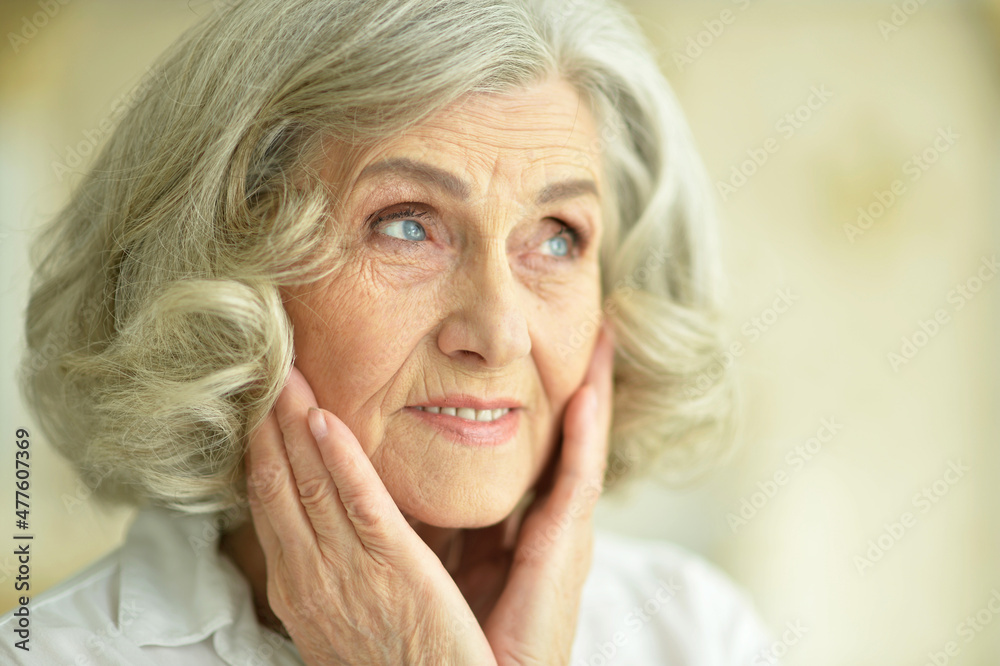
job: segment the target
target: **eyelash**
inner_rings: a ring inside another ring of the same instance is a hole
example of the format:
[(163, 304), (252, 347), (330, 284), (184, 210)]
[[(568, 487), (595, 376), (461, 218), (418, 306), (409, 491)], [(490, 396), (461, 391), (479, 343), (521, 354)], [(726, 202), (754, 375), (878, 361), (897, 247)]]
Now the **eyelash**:
[[(417, 212), (413, 209), (409, 207), (404, 210), (385, 213), (378, 215), (370, 222), (369, 227), (370, 231), (376, 231), (380, 225), (384, 222), (401, 219), (412, 219), (419, 220), (427, 215), (426, 211)], [(587, 239), (585, 234), (572, 225), (556, 218), (551, 218), (563, 226), (563, 231), (568, 232), (572, 240), (572, 247), (568, 256), (556, 258), (568, 259), (577, 257), (586, 246)]]
[(371, 230), (376, 230), (381, 223), (392, 220), (401, 219), (413, 218), (418, 220), (426, 215), (426, 212), (417, 212), (410, 208), (407, 209), (379, 215), (373, 219), (370, 226)]

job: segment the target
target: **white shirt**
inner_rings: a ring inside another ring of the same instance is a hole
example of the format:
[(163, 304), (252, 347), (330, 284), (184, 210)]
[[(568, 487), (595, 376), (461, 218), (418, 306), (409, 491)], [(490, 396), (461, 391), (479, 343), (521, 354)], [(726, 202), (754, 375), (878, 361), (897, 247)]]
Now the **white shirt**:
[[(123, 544), (75, 575), (29, 600), (29, 652), (15, 648), (17, 623), (12, 610), (0, 619), (0, 663), (9, 664), (76, 666), (211, 666), (302, 666), (295, 644), (257, 623), (249, 584), (233, 563), (219, 551), (207, 516), (185, 515), (154, 507), (139, 510)], [(592, 666), (664, 664), (672, 666), (759, 666), (775, 664), (764, 652), (770, 641), (747, 596), (717, 569), (692, 553), (666, 543), (628, 538), (596, 530), (592, 568), (583, 588), (578, 626), (572, 653), (572, 666)]]

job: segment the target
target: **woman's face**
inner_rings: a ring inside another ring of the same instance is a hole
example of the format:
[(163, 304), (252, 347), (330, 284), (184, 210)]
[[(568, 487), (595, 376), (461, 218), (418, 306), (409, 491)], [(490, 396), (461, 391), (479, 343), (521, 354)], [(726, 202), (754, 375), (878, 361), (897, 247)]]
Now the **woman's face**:
[[(563, 410), (587, 370), (601, 315), (598, 252), (603, 227), (600, 200), (603, 188), (597, 131), (592, 117), (569, 83), (553, 79), (511, 96), (472, 96), (366, 155), (333, 185), (344, 197), (335, 222), (348, 232), (349, 255), (345, 268), (315, 284), (286, 291), (285, 307), (293, 323), (297, 365), (313, 389), (319, 406), (333, 412), (354, 432), (398, 506), (407, 516), (441, 527), (481, 527), (503, 520), (537, 479), (560, 439)], [(416, 406), (450, 406), (461, 409), (453, 415)], [(491, 423), (495, 413), (483, 409), (511, 409)], [(331, 154), (329, 170), (334, 171), (337, 157)]]

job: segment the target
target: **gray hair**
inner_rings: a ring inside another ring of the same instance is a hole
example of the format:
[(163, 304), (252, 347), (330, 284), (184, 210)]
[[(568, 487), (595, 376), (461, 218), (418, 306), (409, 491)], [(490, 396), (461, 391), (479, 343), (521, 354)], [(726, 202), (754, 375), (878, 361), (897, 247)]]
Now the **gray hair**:
[[(511, 92), (556, 73), (572, 84), (599, 121), (600, 153), (610, 192), (600, 255), (605, 313), (616, 331), (615, 394), (607, 489), (660, 465), (678, 473), (712, 458), (731, 440), (732, 384), (729, 371), (711, 372), (721, 347), (717, 318), (720, 279), (711, 190), (682, 114), (633, 16), (610, 0), (245, 0), (221, 8), (188, 31), (158, 60), (142, 90), (62, 210), (39, 238), (26, 326), (28, 350), (21, 367), (21, 388), (47, 438), (85, 476), (100, 472), (96, 497), (110, 502), (155, 503), (188, 513), (220, 512), (246, 503), (241, 463), (249, 435), (273, 407), (293, 360), (292, 332), (278, 289), (311, 282), (337, 269), (336, 225), (327, 224), (339, 198), (320, 180), (314, 167), (330, 137), (360, 151), (408, 128), (466, 94)], [(588, 321), (567, 345), (578, 348), (599, 323)]]

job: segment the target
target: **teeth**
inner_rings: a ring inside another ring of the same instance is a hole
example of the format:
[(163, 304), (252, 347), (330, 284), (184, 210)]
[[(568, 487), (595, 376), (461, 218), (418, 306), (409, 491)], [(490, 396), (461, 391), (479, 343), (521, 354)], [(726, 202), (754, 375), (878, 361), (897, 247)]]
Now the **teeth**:
[(477, 410), (470, 408), (432, 407), (417, 407), (417, 408), (431, 413), (455, 416), (468, 420), (487, 422), (493, 421), (498, 419), (510, 411), (510, 408), (501, 408), (490, 410)]

